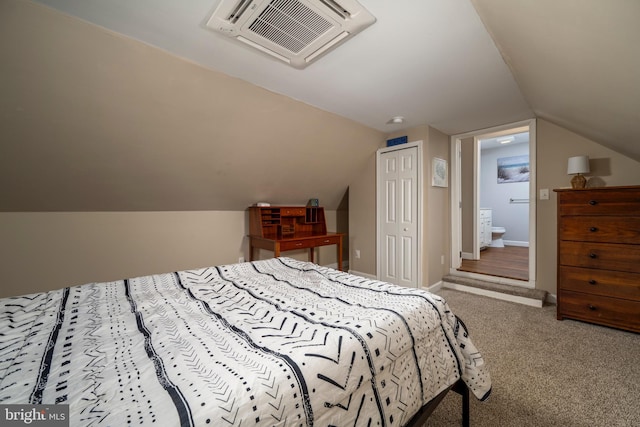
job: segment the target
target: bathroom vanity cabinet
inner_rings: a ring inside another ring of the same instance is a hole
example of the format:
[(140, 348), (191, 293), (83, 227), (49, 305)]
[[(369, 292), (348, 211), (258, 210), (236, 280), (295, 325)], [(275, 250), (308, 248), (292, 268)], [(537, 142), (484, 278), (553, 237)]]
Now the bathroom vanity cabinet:
[(480, 208), (480, 218), (479, 225), (480, 223), (479, 234), (480, 248), (485, 248), (489, 246), (492, 242), (492, 210), (489, 208)]

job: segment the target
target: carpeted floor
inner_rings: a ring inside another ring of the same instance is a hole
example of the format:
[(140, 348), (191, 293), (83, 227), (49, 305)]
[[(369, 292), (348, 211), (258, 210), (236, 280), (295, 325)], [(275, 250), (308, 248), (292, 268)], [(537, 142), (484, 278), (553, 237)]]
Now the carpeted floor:
[[(570, 320), (558, 321), (555, 316), (555, 306), (536, 308), (456, 291), (443, 289), (437, 293), (445, 298), (452, 309), (467, 325), (472, 339), (484, 357), (492, 377), (493, 388), (491, 397), (483, 403), (471, 397), (471, 427), (533, 426), (594, 427), (640, 426), (640, 334), (632, 333)], [(460, 396), (450, 392), (424, 426), (461, 426)]]

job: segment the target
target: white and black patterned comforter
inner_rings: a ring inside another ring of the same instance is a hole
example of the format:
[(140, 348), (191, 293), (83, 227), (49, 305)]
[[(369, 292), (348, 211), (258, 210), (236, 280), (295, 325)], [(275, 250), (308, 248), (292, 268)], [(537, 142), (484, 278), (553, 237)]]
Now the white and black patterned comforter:
[(288, 258), (264, 260), (105, 283), (93, 283), (57, 291), (0, 299), (0, 403), (70, 404), (71, 425), (136, 426), (140, 425), (185, 426), (296, 426), (403, 425), (423, 405), (461, 377), (480, 400), (489, 396), (491, 385), (482, 358), (443, 299), (425, 291), (402, 288)]

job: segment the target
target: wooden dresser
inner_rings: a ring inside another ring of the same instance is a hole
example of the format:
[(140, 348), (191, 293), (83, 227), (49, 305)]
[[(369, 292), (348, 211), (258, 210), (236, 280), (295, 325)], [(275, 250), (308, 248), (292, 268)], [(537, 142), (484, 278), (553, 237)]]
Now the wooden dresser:
[(558, 199), (558, 277), (557, 318), (561, 320), (567, 318), (585, 321), (632, 331), (640, 332), (640, 186), (628, 186), (574, 190), (570, 189), (557, 189)]

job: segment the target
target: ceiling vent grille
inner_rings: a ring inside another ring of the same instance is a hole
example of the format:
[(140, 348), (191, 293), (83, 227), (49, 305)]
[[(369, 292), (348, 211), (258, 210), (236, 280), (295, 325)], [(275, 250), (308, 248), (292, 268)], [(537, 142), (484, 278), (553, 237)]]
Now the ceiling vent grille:
[(303, 68), (330, 50), (375, 22), (375, 18), (355, 0), (318, 0), (222, 0), (207, 23), (209, 28), (222, 33), (283, 61), (296, 68)]

